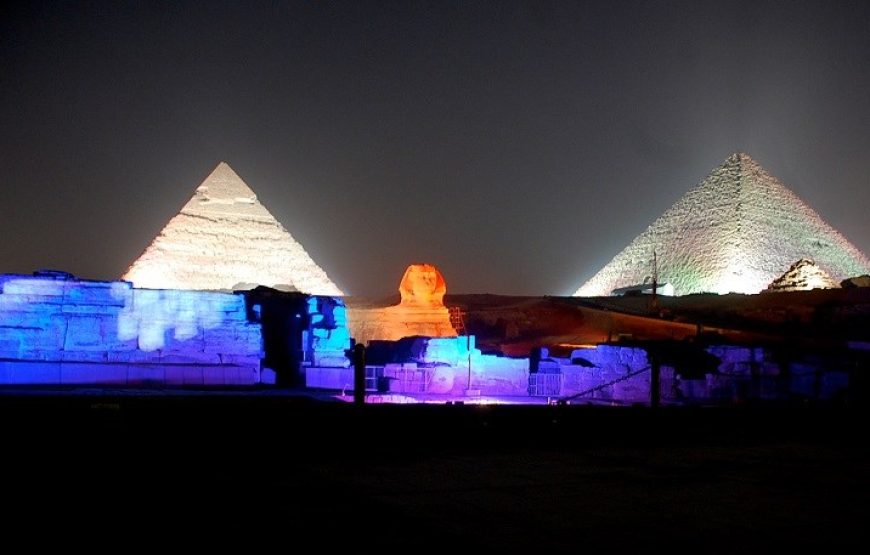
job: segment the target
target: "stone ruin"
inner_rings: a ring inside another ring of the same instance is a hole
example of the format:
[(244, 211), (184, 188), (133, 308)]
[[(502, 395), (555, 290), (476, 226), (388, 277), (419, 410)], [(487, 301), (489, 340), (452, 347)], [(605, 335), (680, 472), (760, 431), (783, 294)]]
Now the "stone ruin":
[(817, 289), (828, 289), (839, 288), (840, 286), (829, 274), (820, 268), (811, 260), (803, 258), (796, 262), (781, 276), (775, 280), (767, 287), (766, 291), (771, 292), (779, 292), (802, 291)]

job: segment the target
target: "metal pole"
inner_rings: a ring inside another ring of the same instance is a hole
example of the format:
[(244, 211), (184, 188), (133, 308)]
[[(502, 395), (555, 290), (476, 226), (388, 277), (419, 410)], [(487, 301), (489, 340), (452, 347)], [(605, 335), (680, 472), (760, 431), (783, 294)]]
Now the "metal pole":
[(470, 390), (472, 389), (472, 377), (471, 354), (471, 349), (470, 336), (466, 329), (467, 349), (468, 376), (468, 384), (467, 389)]
[(354, 405), (365, 405), (365, 374), (366, 370), (365, 363), (365, 345), (357, 343), (354, 347), (353, 353), (354, 375)]
[(657, 360), (653, 359), (651, 367), (650, 392), (650, 406), (657, 409), (660, 405), (661, 395), (661, 385), (660, 374), (661, 368), (660, 364)]

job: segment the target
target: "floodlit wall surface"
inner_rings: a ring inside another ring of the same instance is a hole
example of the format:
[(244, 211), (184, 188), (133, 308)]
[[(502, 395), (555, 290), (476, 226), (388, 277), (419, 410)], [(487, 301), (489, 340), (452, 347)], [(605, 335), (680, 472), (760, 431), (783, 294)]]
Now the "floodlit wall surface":
[[(474, 339), (462, 338), (414, 338), (408, 359), (379, 366), (377, 390), (404, 400), (424, 393), (428, 399), (441, 395), (446, 399), (464, 395), (468, 388), (485, 397), (566, 399), (575, 404), (646, 404), (650, 403), (651, 365), (646, 349), (632, 346), (605, 345), (573, 351), (570, 357), (551, 357), (545, 353), (539, 362), (537, 372), (531, 372), (530, 359), (485, 355), (475, 348)], [(661, 365), (660, 398), (664, 404), (728, 404), (754, 400), (780, 400), (792, 398), (830, 400), (844, 394), (849, 383), (848, 368), (852, 366), (847, 359), (835, 357), (823, 360), (817, 358), (784, 360), (766, 349), (715, 345), (705, 350), (719, 361), (717, 371), (690, 377), (680, 376), (673, 366)], [(318, 368), (309, 370), (306, 385), (310, 387), (353, 391), (353, 368)], [(469, 359), (471, 368), (469, 385)]]
[(211, 292), (133, 289), (129, 282), (102, 282), (0, 274), (0, 384), (232, 385), (259, 383), (262, 342), (260, 325), (247, 321), (244, 296)]
[(347, 322), (347, 311), (342, 300), (338, 298), (319, 296), (311, 296), (307, 303), (307, 309), (309, 320), (309, 329), (302, 332), (302, 343), (306, 353), (305, 360), (302, 366), (345, 368), (349, 367), (351, 362), (347, 355), (347, 351), (351, 349), (351, 342), (350, 333)]

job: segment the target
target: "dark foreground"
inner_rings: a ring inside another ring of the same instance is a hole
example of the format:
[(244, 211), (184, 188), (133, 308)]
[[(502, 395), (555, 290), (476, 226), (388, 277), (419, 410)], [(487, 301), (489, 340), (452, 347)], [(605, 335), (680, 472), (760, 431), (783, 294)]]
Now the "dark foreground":
[(119, 551), (155, 545), (171, 553), (180, 546), (265, 546), (285, 552), (311, 552), (300, 545), (313, 543), (326, 552), (416, 551), (485, 552), (694, 549), (704, 552), (765, 552), (797, 547), (822, 550), (851, 545), (863, 546), (867, 537), (870, 452), (859, 412), (807, 407), (650, 410), (646, 408), (418, 406), (355, 406), (323, 403), (300, 398), (226, 397), (45, 397), (0, 396), (2, 427), (3, 522), (7, 537), (20, 535), (40, 545), (49, 542)]

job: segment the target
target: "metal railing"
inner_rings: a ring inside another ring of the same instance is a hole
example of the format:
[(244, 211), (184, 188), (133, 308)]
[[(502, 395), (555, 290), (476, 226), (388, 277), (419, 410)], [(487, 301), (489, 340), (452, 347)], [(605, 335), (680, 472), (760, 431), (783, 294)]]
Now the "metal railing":
[(529, 383), (528, 392), (530, 396), (541, 397), (549, 397), (560, 396), (563, 382), (563, 375), (560, 373), (543, 373), (538, 372), (529, 374)]
[(601, 390), (621, 382), (625, 381), (643, 373), (651, 370), (651, 365), (646, 367), (629, 373), (611, 381), (603, 383), (578, 393), (566, 397), (560, 400), (564, 402), (578, 399), (584, 396)]

